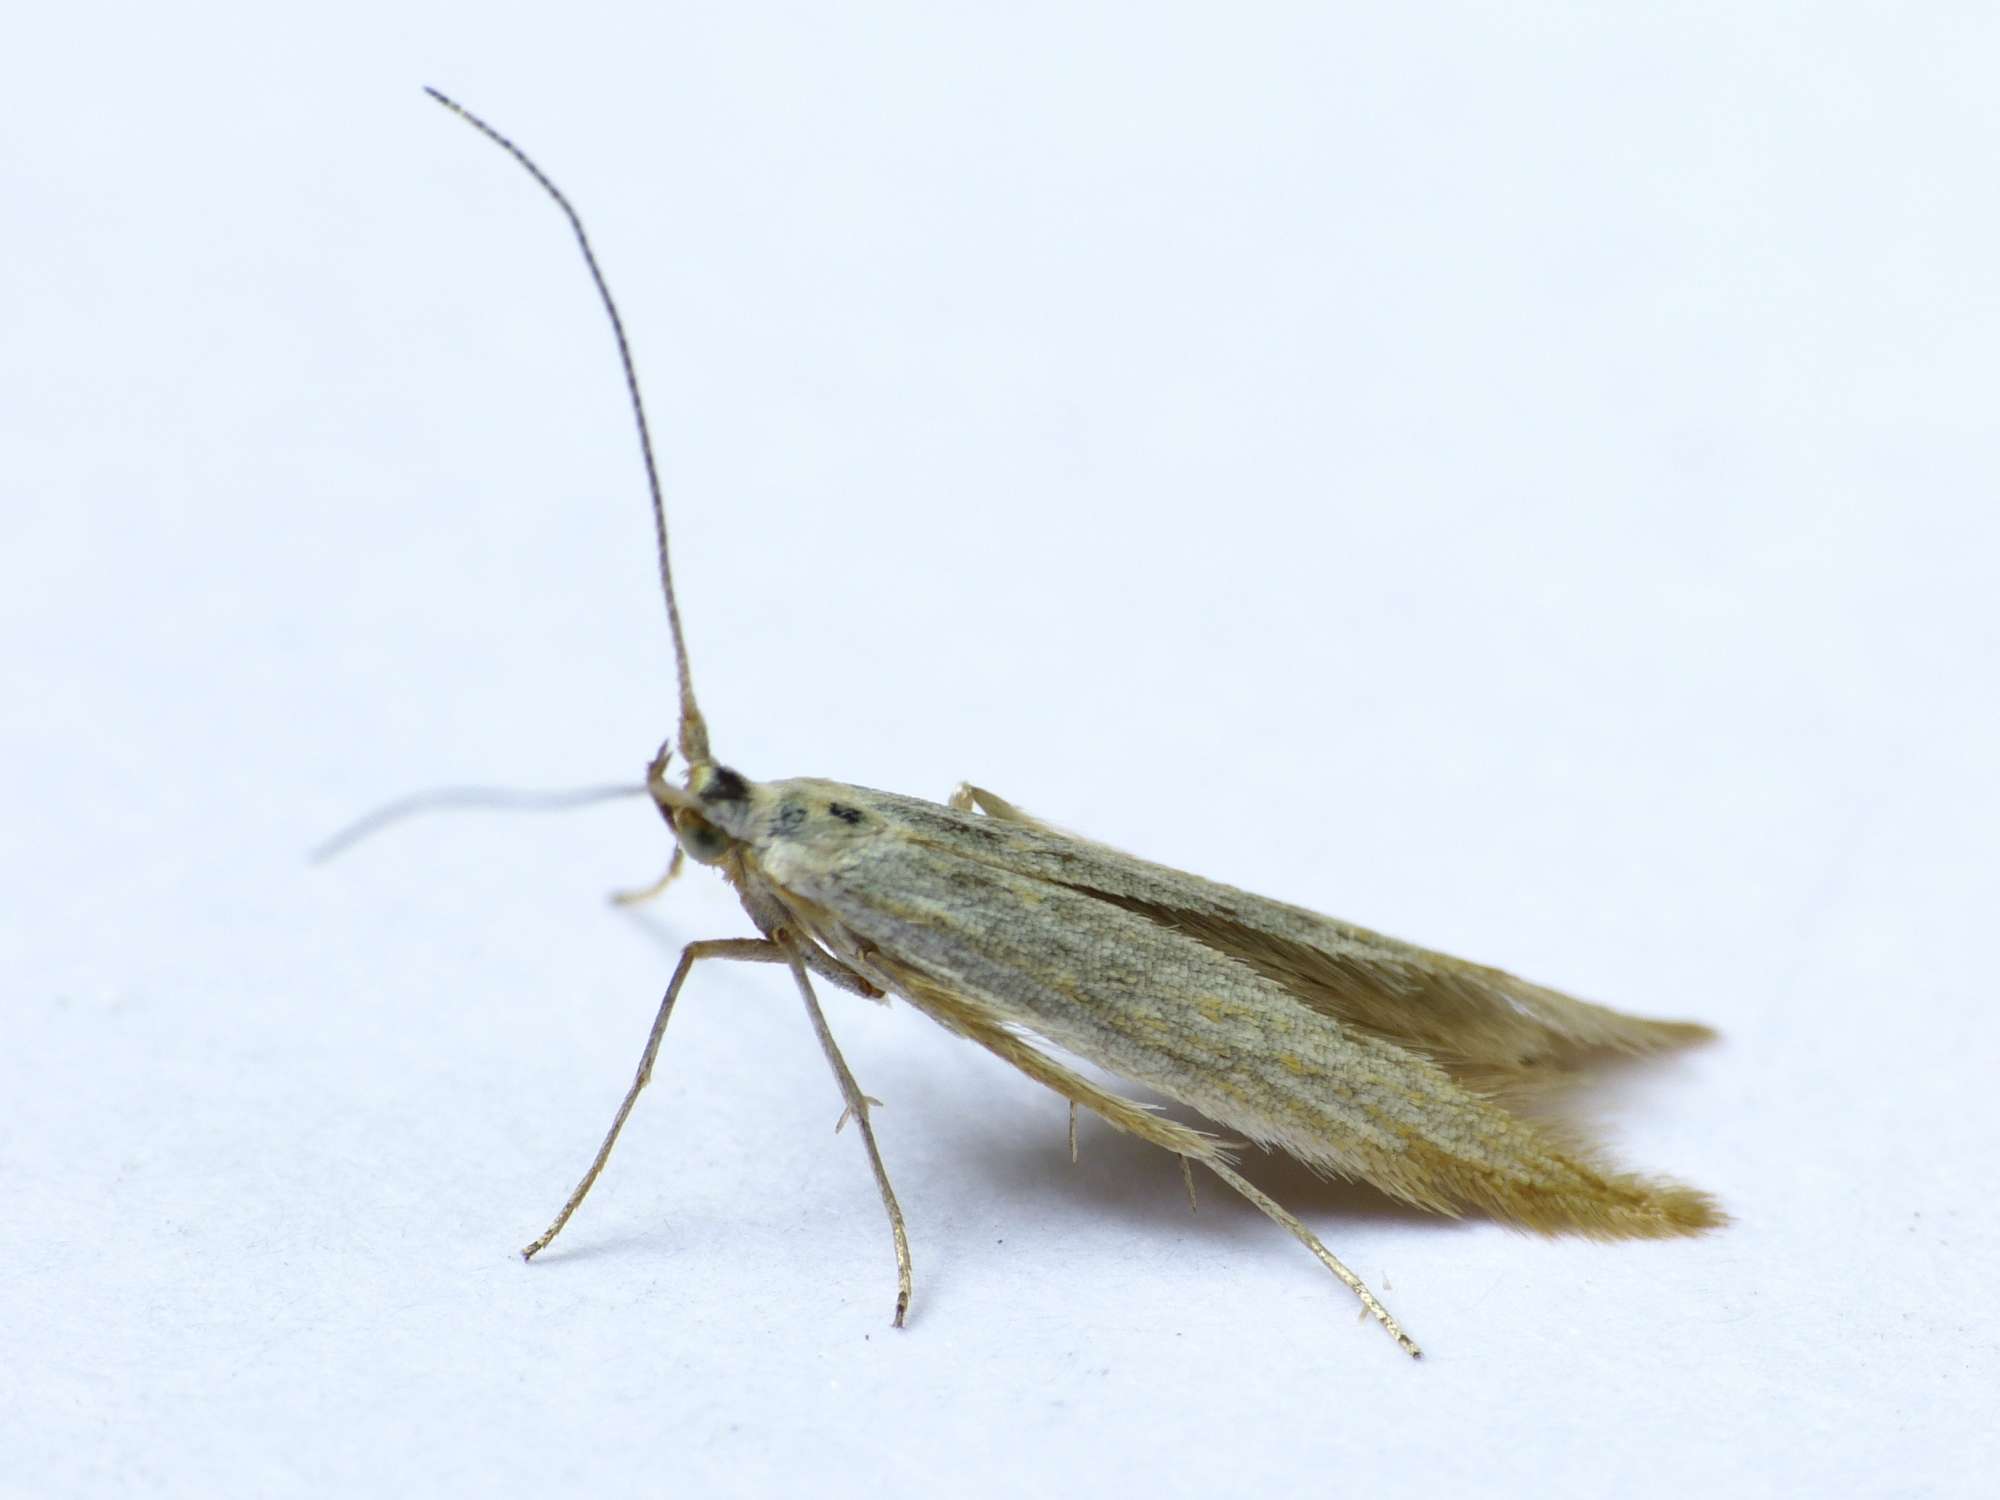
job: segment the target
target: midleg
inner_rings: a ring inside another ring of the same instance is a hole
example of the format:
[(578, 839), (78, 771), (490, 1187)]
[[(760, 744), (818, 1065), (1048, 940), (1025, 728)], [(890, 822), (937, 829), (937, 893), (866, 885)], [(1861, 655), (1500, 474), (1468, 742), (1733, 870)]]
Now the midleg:
[[(886, 1173), (872, 1129), (869, 1098), (862, 1093), (836, 1046), (810, 983), (805, 964), (793, 942), (781, 933), (780, 959), (789, 963), (818, 1039), (842, 1093), (845, 1106), (842, 1122), (851, 1117), (857, 1125), (891, 1225), (898, 1270), (898, 1292), (891, 1326), (902, 1327), (912, 1294), (913, 1280), (911, 1260), (903, 1216)], [(779, 944), (764, 945), (779, 950)]]

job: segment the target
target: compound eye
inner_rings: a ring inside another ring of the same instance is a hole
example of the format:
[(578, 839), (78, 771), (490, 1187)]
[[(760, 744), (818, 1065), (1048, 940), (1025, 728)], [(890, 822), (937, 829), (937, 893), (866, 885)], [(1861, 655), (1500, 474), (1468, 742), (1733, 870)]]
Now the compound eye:
[(680, 845), (691, 859), (703, 864), (713, 864), (719, 862), (727, 852), (731, 842), (726, 834), (695, 812), (683, 809), (674, 813), (674, 826)]

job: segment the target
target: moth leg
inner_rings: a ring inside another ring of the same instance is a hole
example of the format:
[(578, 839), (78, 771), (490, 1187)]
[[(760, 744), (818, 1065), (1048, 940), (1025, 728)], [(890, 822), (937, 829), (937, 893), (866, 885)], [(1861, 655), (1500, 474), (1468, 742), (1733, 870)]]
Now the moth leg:
[(1068, 1137), (1071, 1162), (1074, 1166), (1078, 1160), (1078, 1104), (1073, 1098), (1069, 1103)]
[(1223, 1159), (1224, 1145), (1210, 1135), (1177, 1123), (1096, 1085), (989, 1018), (987, 1012), (905, 970), (897, 970), (905, 995), (919, 1008), (952, 1031), (985, 1048), (1022, 1073), (1114, 1126), (1173, 1153), (1205, 1161)]
[(722, 958), (748, 962), (783, 963), (787, 955), (775, 944), (762, 939), (730, 939), (691, 943), (684, 949), (662, 1001), (633, 1080), (590, 1167), (548, 1229), (521, 1253), (529, 1261), (556, 1237), (592, 1187), (603, 1168), (640, 1092), (648, 1083), (674, 1003), (695, 962), (708, 958)]
[[(844, 1107), (834, 1129), (835, 1134), (841, 1133), (848, 1122), (853, 1116), (853, 1109)], [(872, 1096), (863, 1095), (864, 1101), (869, 1107), (885, 1107), (883, 1101)]]
[(1209, 1159), (1205, 1164), (1267, 1216), (1290, 1231), (1359, 1298), (1367, 1313), (1371, 1314), (1412, 1358), (1421, 1358), (1421, 1350), (1362, 1281), (1330, 1252), (1308, 1227), (1226, 1164)]
[(1200, 1161), (1272, 1219), (1293, 1233), (1345, 1284), (1406, 1352), (1420, 1358), (1420, 1349), (1361, 1280), (1328, 1251), (1308, 1227), (1231, 1168), (1220, 1144), (1212, 1137), (1163, 1118), (1097, 1086), (987, 1018), (981, 1011), (951, 993), (918, 981), (905, 992), (937, 1020), (988, 1049), (1025, 1074), (1102, 1117), (1108, 1124), (1161, 1146), (1182, 1159)]
[(998, 820), (1026, 824), (1032, 826), (1043, 826), (1035, 819), (991, 792), (967, 782), (961, 782), (948, 799), (948, 806), (962, 812), (978, 811)]
[(653, 883), (643, 888), (614, 891), (610, 898), (614, 904), (624, 906), (637, 905), (653, 899), (661, 895), (680, 873), (684, 862), (684, 851), (677, 843), (664, 873)]
[(842, 1121), (853, 1117), (863, 1142), (891, 1227), (898, 1267), (898, 1292), (891, 1326), (902, 1327), (912, 1294), (912, 1265), (903, 1216), (886, 1173), (872, 1129), (869, 1112), (872, 1101), (862, 1093), (836, 1045), (810, 983), (804, 961), (789, 938), (783, 938), (780, 957), (790, 965), (820, 1045), (837, 1080), (846, 1105)]
[(1179, 1159), (1185, 1187), (1190, 1205), (1191, 1213), (1198, 1211), (1191, 1159), (1183, 1155)]

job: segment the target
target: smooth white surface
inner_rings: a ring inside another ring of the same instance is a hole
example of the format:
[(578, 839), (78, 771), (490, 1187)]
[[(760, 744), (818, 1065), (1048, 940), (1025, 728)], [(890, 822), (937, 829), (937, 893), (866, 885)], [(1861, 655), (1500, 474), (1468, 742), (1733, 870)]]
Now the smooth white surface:
[[(13, 27), (0, 76), (7, 270), (0, 368), (0, 710), (5, 1048), (0, 1064), (0, 1486), (25, 1494), (1918, 1494), (1975, 1492), (1996, 1459), (1995, 632), (1998, 34), (1980, 7), (996, 7), (357, 6), (306, 22), (267, 7), (44, 8)], [(636, 918), (600, 898), (655, 873), (668, 845), (641, 804), (552, 817), (438, 816), (313, 870), (307, 846), (374, 802), (432, 782), (559, 785), (636, 776), (673, 717), (640, 478), (607, 334), (561, 221), (514, 166), (419, 94), (445, 86), (519, 137), (583, 206), (633, 329), (659, 433), (696, 666), (718, 748), (750, 775), (820, 774), (939, 797), (964, 776), (1102, 840), (1647, 1012), (1711, 1020), (1723, 1045), (1621, 1075), (1592, 1096), (1625, 1161), (1715, 1189), (1740, 1222), (1693, 1244), (1599, 1246), (1434, 1220), (1252, 1161), (1400, 1313), (1430, 1354), (1411, 1366), (1297, 1246), (1211, 1184), (1190, 1218), (1173, 1163), (1088, 1124), (1072, 1169), (1061, 1104), (910, 1012), (827, 996), (913, 1227), (913, 1326), (892, 1335), (890, 1246), (860, 1152), (782, 974), (699, 974), (609, 1175), (546, 1261), (518, 1262), (599, 1141), (680, 943), (749, 929), (705, 874)]]

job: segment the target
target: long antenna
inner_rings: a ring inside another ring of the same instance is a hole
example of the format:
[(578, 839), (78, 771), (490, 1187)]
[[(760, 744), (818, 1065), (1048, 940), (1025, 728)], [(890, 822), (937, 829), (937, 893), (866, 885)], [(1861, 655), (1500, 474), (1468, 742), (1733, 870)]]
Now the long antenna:
[(309, 855), (310, 863), (319, 864), (330, 860), (387, 827), (420, 814), (447, 809), (479, 809), (553, 811), (648, 794), (645, 785), (611, 785), (555, 791), (526, 791), (510, 788), (480, 787), (443, 787), (412, 794), (385, 804), (351, 823), (315, 847)]
[(710, 761), (706, 727), (693, 693), (689, 662), (672, 578), (662, 494), (651, 439), (636, 372), (623, 322), (578, 214), (560, 189), (514, 142), (441, 91), (425, 85), (425, 92), (513, 156), (555, 201), (569, 221), (613, 329), (637, 428), (648, 482), (655, 525), (659, 571), (672, 638), (680, 691), (679, 750), (689, 767)]

